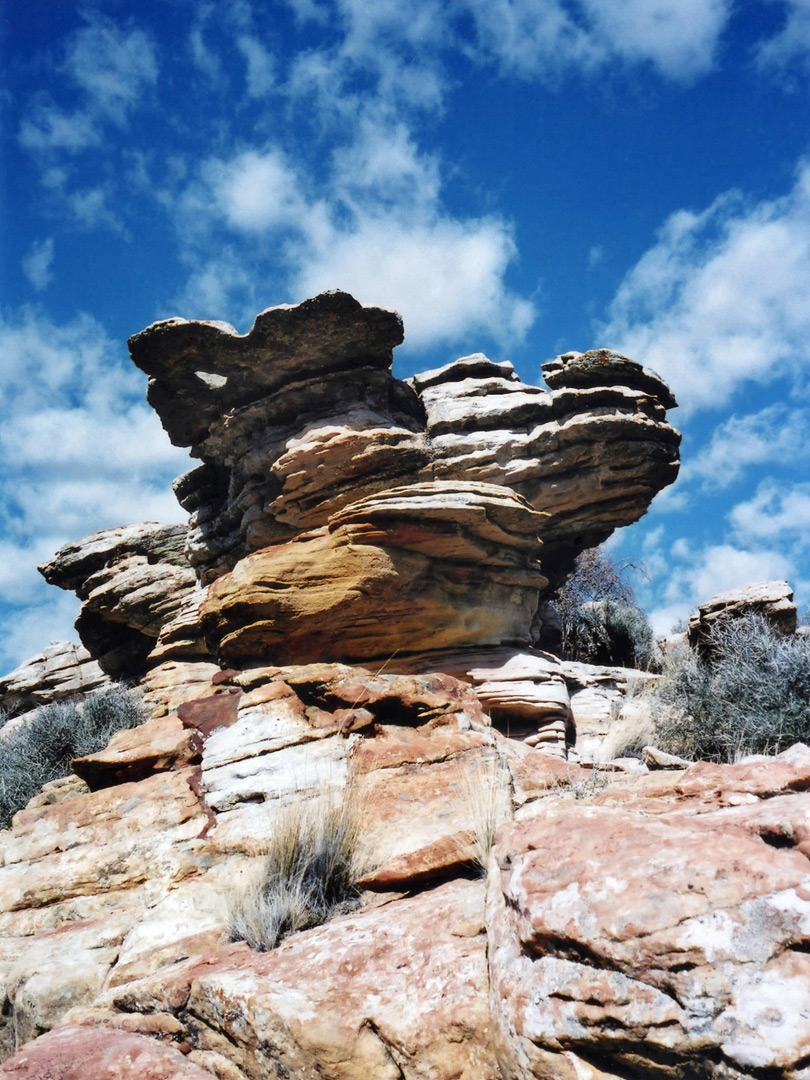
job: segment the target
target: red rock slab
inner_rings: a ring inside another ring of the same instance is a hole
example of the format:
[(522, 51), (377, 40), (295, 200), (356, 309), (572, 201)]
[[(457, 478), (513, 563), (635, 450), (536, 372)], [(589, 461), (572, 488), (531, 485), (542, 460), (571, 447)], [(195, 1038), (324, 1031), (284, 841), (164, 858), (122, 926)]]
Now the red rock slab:
[(271, 953), (253, 954), (244, 946), (230, 946), (205, 960), (175, 965), (144, 980), (110, 993), (109, 1008), (116, 1013), (174, 1012), (185, 1025), (187, 1040), (197, 1049), (219, 1053), (252, 1077), (321, 1076), (336, 1080), (395, 1080), (404, 1076), (448, 1080), (493, 1080), (500, 1075), (493, 1047), (494, 1028), (489, 1010), (482, 882), (459, 881), (378, 908), (368, 908), (290, 937)]
[(475, 867), (477, 854), (474, 829), (470, 828), (454, 834), (446, 835), (420, 849), (387, 861), (357, 880), (356, 884), (361, 888), (372, 890), (406, 890), (430, 881), (436, 882), (449, 877), (471, 872)]
[(658, 772), (637, 776), (607, 790), (597, 797), (597, 801), (604, 805), (632, 804), (638, 809), (652, 814), (679, 811), (686, 813), (705, 813), (726, 807), (749, 805), (782, 794), (810, 790), (810, 747), (797, 744), (775, 757), (754, 756), (729, 765), (698, 761), (680, 773)]
[(198, 734), (184, 725), (177, 716), (157, 718), (131, 730), (118, 732), (104, 750), (73, 760), (72, 767), (75, 773), (88, 784), (91, 790), (97, 790), (125, 782), (138, 781), (153, 773), (184, 766), (199, 758), (202, 748), (202, 740)]
[[(788, 834), (776, 835), (780, 797), (706, 814), (682, 813), (675, 798), (668, 803), (673, 813), (643, 814), (631, 803), (625, 807), (559, 800), (530, 821), (503, 827), (495, 851), (500, 873), (490, 883), (488, 933), (493, 996), (512, 1055), (529, 1063), (533, 1076), (578, 1077), (577, 1070), (541, 1071), (541, 1058), (563, 1050), (635, 1076), (693, 1076), (707, 1058), (716, 1064), (711, 1076), (800, 1076), (799, 1066), (810, 1056), (810, 863)], [(790, 795), (783, 820), (810, 821), (810, 793)], [(747, 826), (744, 818), (749, 810), (758, 819)], [(769, 807), (769, 821), (760, 819), (764, 805)], [(738, 783), (746, 780), (745, 770), (736, 770)], [(776, 784), (785, 763), (776, 763)]]
[(211, 1080), (211, 1074), (188, 1060), (176, 1049), (144, 1035), (96, 1027), (68, 1026), (46, 1034), (28, 1044), (0, 1068), (0, 1076), (13, 1080)]

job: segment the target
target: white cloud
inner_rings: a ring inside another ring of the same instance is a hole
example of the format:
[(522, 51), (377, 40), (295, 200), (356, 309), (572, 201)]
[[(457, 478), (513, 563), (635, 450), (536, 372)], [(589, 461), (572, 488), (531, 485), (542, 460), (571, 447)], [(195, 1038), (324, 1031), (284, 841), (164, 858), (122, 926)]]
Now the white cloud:
[(240, 34), (237, 39), (237, 47), (242, 54), (247, 64), (246, 80), (249, 97), (260, 98), (265, 96), (273, 89), (275, 82), (275, 64), (272, 54), (268, 52), (255, 36), (247, 34)]
[(728, 515), (736, 536), (746, 542), (764, 541), (771, 542), (778, 540), (785, 542), (796, 541), (800, 547), (810, 548), (810, 483), (799, 483), (791, 485), (778, 484), (772, 478), (761, 482), (752, 498), (736, 505)]
[(101, 141), (101, 134), (93, 116), (81, 111), (70, 113), (59, 108), (49, 101), (40, 99), (33, 104), (28, 115), (20, 122), (19, 141), (25, 149), (37, 152), (56, 150), (75, 152), (97, 144)]
[(702, 603), (719, 593), (755, 582), (770, 580), (795, 580), (796, 565), (789, 556), (772, 547), (748, 545), (744, 546), (727, 543), (695, 546), (683, 537), (671, 545), (668, 555), (668, 584), (663, 591), (663, 601), (649, 612), (650, 621), (656, 635), (667, 634), (676, 622), (686, 618)]
[(717, 45), (730, 14), (729, 0), (582, 0), (579, 10), (558, 0), (457, 0), (455, 8), (472, 16), (477, 43), (483, 54), (497, 61), (505, 72), (547, 81), (558, 78), (574, 67), (589, 72), (618, 61), (651, 63), (663, 76), (688, 82), (712, 69)]
[(706, 491), (718, 491), (728, 488), (738, 480), (749, 467), (759, 465), (788, 466), (800, 460), (810, 461), (810, 409), (791, 409), (782, 403), (775, 403), (755, 413), (741, 416), (734, 415), (714, 429), (710, 443), (684, 465), (682, 471), (688, 480), (698, 479)]
[[(156, 416), (144, 401), (145, 380), (91, 316), (81, 315), (65, 325), (52, 322), (33, 309), (25, 309), (12, 319), (0, 320), (0, 404), (4, 417), (0, 438), (3, 472), (0, 481), (0, 516), (4, 535), (0, 547), (0, 616), (3, 663), (9, 668), (56, 638), (71, 638), (76, 605), (40, 579), (35, 568), (65, 542), (79, 538), (101, 528), (144, 520), (183, 521), (185, 516), (171, 492), (171, 480), (189, 466), (187, 454), (170, 446)], [(41, 637), (34, 639), (36, 625), (41, 626)]]
[(41, 291), (45, 289), (52, 279), (52, 267), (54, 256), (54, 237), (49, 237), (44, 240), (34, 242), (22, 262), (23, 272), (36, 290)]
[(158, 69), (156, 50), (150, 36), (132, 24), (120, 25), (96, 12), (84, 15), (88, 25), (76, 31), (67, 42), (64, 69), (73, 82), (83, 90), (91, 106), (118, 124), (122, 124), (145, 90), (157, 83)]
[(678, 211), (667, 220), (656, 243), (627, 275), (611, 306), (609, 323), (599, 330), (603, 340), (654, 369), (669, 381), (685, 411), (724, 406), (742, 385), (752, 382), (767, 383), (786, 373), (806, 379), (810, 360), (810, 313), (806, 284), (810, 277), (810, 165), (802, 164), (793, 191), (781, 198), (747, 207), (737, 193), (724, 194), (702, 213)]
[(509, 292), (502, 279), (515, 251), (509, 230), (501, 220), (439, 221), (419, 226), (406, 226), (387, 218), (366, 217), (350, 232), (336, 234), (329, 245), (314, 253), (297, 274), (297, 294), (305, 297), (335, 286), (351, 292), (365, 303), (396, 309), (403, 316), (408, 344), (423, 345), (456, 340), (469, 333), (485, 331), (501, 344), (522, 339), (536, 315), (532, 303)]
[[(298, 299), (337, 287), (354, 293), (362, 302), (397, 309), (405, 318), (408, 343), (420, 345), (456, 340), (471, 332), (485, 332), (501, 344), (522, 339), (535, 316), (532, 302), (511, 292), (503, 280), (516, 251), (509, 224), (498, 217), (458, 219), (444, 212), (440, 197), (439, 162), (432, 156), (419, 153), (404, 123), (385, 131), (375, 116), (366, 115), (357, 126), (355, 142), (338, 148), (328, 163), (332, 169), (319, 190), (275, 147), (243, 151), (228, 160), (212, 160), (202, 165), (199, 178), (187, 187), (180, 200), (182, 236), (194, 250), (211, 251), (210, 229), (223, 225), (252, 241), (252, 248), (241, 247), (238, 260), (228, 246), (212, 260), (186, 256), (193, 269), (184, 300), (212, 305), (204, 312), (243, 316), (225, 301), (229, 292), (241, 291), (269, 255), (276, 273), (282, 268), (291, 298)], [(253, 270), (245, 269), (253, 257)]]

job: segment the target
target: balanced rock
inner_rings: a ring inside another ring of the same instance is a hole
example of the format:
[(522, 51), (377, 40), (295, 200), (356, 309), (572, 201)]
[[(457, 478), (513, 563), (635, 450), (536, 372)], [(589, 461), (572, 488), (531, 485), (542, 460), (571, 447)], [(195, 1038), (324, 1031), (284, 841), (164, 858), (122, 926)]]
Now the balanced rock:
[(748, 585), (718, 594), (700, 606), (689, 619), (687, 638), (690, 646), (698, 652), (711, 652), (710, 636), (713, 628), (724, 621), (737, 619), (748, 614), (761, 615), (776, 632), (789, 635), (795, 632), (797, 625), (797, 609), (793, 599), (793, 592), (787, 581), (768, 581)]
[(537, 530), (542, 516), (509, 490), (485, 484), (439, 482), (395, 488), (349, 505), (331, 518), (328, 526), (287, 543), (268, 547), (241, 560), (234, 570), (213, 583), (202, 606), (203, 627), (214, 652), (225, 665), (244, 666), (252, 662), (299, 663), (318, 657), (330, 660), (386, 660), (394, 654), (473, 645), (527, 642), (540, 588), (547, 584), (539, 570)]
[(150, 376), (148, 395), (172, 440), (204, 463), (176, 483), (177, 497), (191, 515), (187, 549), (190, 561), (206, 584), (234, 567), (242, 556), (321, 526), (351, 502), (411, 482), (440, 480), (482, 482), (511, 488), (548, 516), (544, 526), (546, 576), (555, 584), (564, 580), (577, 554), (643, 515), (654, 495), (677, 476), (679, 434), (666, 423), (666, 410), (676, 403), (662, 379), (632, 361), (603, 350), (547, 366), (552, 392), (521, 383), (510, 363), (494, 363), (479, 353), (402, 382), (391, 375), (392, 350), (402, 339), (402, 323), (394, 313), (362, 306), (347, 293), (326, 293), (295, 307), (282, 306), (263, 311), (245, 336), (225, 324), (172, 319), (155, 324), (129, 340), (133, 361)]
[(333, 291), (296, 305), (271, 308), (258, 315), (250, 332), (241, 336), (228, 324), (172, 319), (157, 323), (130, 339), (131, 358), (149, 377), (148, 397), (174, 444), (188, 447), (204, 463), (176, 484), (177, 497), (191, 515), (188, 543), (189, 558), (206, 582), (232, 567), (245, 554), (325, 523), (330, 514), (357, 498), (413, 479), (426, 460), (423, 410), (412, 389), (391, 376), (392, 350), (403, 338), (402, 322), (396, 313), (362, 306), (347, 294)]

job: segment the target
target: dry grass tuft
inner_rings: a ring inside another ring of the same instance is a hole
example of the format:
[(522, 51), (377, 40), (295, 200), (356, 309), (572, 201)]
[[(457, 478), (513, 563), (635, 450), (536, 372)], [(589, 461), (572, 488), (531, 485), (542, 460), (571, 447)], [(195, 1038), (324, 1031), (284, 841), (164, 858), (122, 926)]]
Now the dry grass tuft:
[(474, 832), (475, 866), (482, 877), (486, 877), (490, 854), (498, 827), (511, 817), (511, 798), (508, 775), (497, 756), (476, 759), (475, 765), (467, 767), (463, 774), (464, 795), (472, 828)]
[(357, 905), (360, 893), (354, 883), (365, 869), (357, 863), (362, 814), (357, 799), (350, 791), (341, 804), (297, 804), (289, 807), (279, 817), (254, 879), (246, 886), (235, 890), (229, 899), (231, 940), (245, 940), (256, 952), (274, 949), (288, 934), (324, 923), (333, 916), (350, 910)]

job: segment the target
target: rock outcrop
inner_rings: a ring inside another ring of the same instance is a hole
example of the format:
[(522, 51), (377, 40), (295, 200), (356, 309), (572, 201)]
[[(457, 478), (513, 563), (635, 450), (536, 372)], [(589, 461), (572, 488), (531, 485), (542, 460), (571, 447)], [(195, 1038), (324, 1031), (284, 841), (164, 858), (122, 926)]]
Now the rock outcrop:
[[(541, 596), (564, 579), (577, 553), (642, 515), (657, 491), (676, 477), (679, 436), (665, 419), (674, 401), (664, 382), (638, 364), (606, 351), (566, 355), (544, 368), (550, 391), (520, 383), (512, 367), (477, 354), (402, 382), (391, 375), (392, 352), (404, 333), (398, 316), (332, 292), (294, 307), (270, 308), (244, 336), (226, 324), (167, 319), (130, 339), (132, 359), (149, 377), (148, 396), (175, 445), (188, 446), (201, 464), (175, 485), (190, 526), (129, 525), (68, 545), (42, 568), (47, 580), (80, 596), (79, 634), (103, 672), (136, 680), (152, 718), (73, 762), (73, 775), (45, 785), (0, 838), (0, 1051), (0, 1076), (250, 1080), (289, 1076), (344, 1080), (511, 1080), (688, 1075), (701, 1052), (707, 1076), (742, 1076), (747, 1062), (782, 1080), (801, 1080), (807, 1059), (802, 951), (810, 883), (801, 883), (810, 751), (726, 771), (605, 777), (566, 759), (592, 678), (534, 647)], [(266, 954), (232, 939), (235, 906), (255, 889), (268, 841), (295, 819), (327, 816), (342, 802), (358, 816), (356, 899), (323, 924), (291, 934)], [(36, 703), (75, 684), (75, 673), (36, 689), (15, 673), (5, 691)], [(769, 996), (761, 1031), (752, 986), (780, 998), (795, 989), (801, 1019), (788, 1022)], [(611, 713), (628, 677), (603, 672), (601, 711)], [(748, 941), (760, 919), (759, 952)], [(745, 885), (743, 859), (756, 870)]]
[(507, 489), (483, 484), (436, 482), (392, 489), (351, 504), (331, 517), (327, 527), (245, 557), (232, 572), (213, 582), (201, 607), (203, 628), (215, 654), (225, 665), (240, 666), (256, 662), (301, 663), (320, 656), (334, 660), (385, 661), (398, 652), (522, 642), (528, 645), (539, 590), (547, 583), (540, 572), (538, 526), (543, 517)]
[(15, 717), (36, 708), (69, 698), (90, 693), (108, 683), (108, 678), (85, 648), (72, 642), (55, 642), (8, 674), (0, 679), (0, 705), (7, 717)]
[(506, 1042), (504, 1075), (575, 1079), (589, 1077), (805, 1077), (810, 1049), (810, 835), (808, 831), (810, 750), (798, 746), (774, 759), (753, 759), (730, 766), (698, 764), (677, 775), (655, 773), (596, 795), (587, 803), (558, 803), (531, 821), (505, 828), (494, 852), (498, 868), (490, 880), (487, 918), (492, 1004)]
[(76, 592), (82, 604), (76, 627), (82, 642), (106, 674), (114, 678), (142, 675), (145, 659), (154, 647), (163, 625), (177, 615), (185, 599), (195, 588), (196, 578), (185, 557), (186, 527), (145, 523), (100, 531), (82, 540), (66, 545), (39, 569), (49, 583)]
[(793, 591), (787, 581), (768, 581), (752, 584), (716, 595), (698, 607), (689, 620), (687, 635), (689, 646), (700, 653), (711, 653), (710, 635), (712, 628), (723, 621), (737, 619), (747, 614), (757, 614), (763, 616), (774, 630), (782, 634), (793, 634), (797, 627), (797, 608), (793, 600)]
[[(403, 382), (391, 376), (392, 349), (402, 340), (402, 323), (394, 313), (363, 307), (346, 293), (327, 293), (294, 307), (271, 308), (259, 315), (249, 334), (241, 335), (225, 324), (169, 320), (155, 324), (129, 340), (133, 361), (150, 376), (148, 396), (174, 443), (188, 447), (204, 463), (177, 483), (177, 497), (190, 514), (188, 557), (206, 583), (230, 569), (245, 555), (325, 524), (351, 502), (407, 483), (440, 480), (481, 482), (506, 486), (549, 516), (540, 534), (546, 545), (545, 573), (555, 584), (563, 581), (576, 554), (644, 514), (654, 494), (677, 477), (679, 434), (666, 423), (665, 412), (676, 403), (663, 381), (637, 363), (609, 352), (570, 354), (546, 367), (554, 388), (551, 392), (521, 383), (509, 363), (494, 363), (479, 353)], [(582, 380), (593, 369), (602, 377)]]

